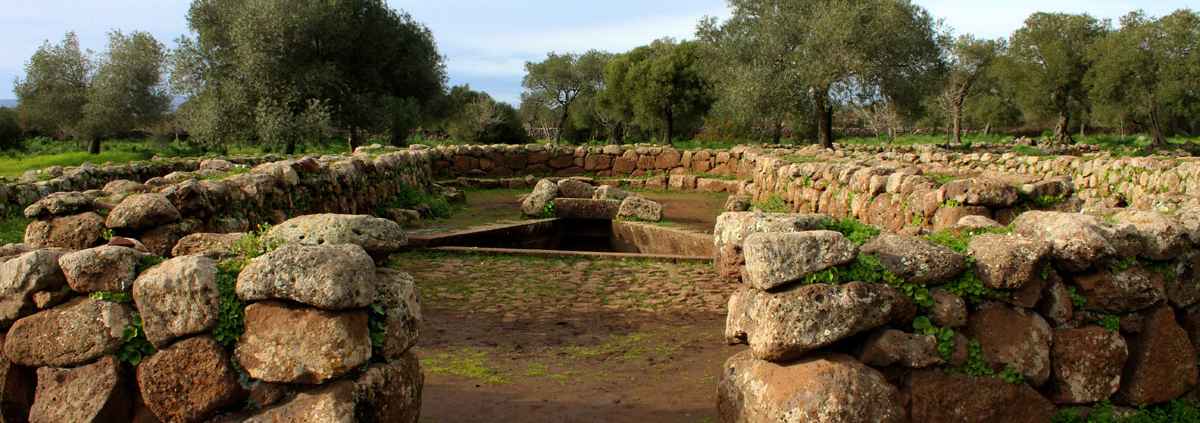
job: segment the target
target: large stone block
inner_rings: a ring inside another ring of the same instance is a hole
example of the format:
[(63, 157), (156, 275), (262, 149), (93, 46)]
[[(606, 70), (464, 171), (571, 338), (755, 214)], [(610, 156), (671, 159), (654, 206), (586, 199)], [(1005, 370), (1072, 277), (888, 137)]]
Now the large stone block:
[(954, 278), (963, 272), (966, 266), (965, 257), (949, 249), (918, 237), (892, 234), (882, 234), (862, 246), (861, 253), (875, 255), (887, 270), (899, 277), (913, 283), (926, 284), (941, 282)]
[(1038, 314), (996, 303), (990, 303), (983, 306), (970, 316), (968, 326), (970, 334), (980, 342), (985, 360), (995, 369), (1011, 368), (1021, 373), (1032, 386), (1040, 386), (1048, 380), (1051, 371), (1050, 350), (1053, 338), (1053, 332), (1043, 318)]
[(63, 251), (43, 249), (22, 254), (0, 264), (0, 327), (7, 327), (20, 318), (33, 312), (35, 304), (34, 296), (37, 292), (46, 291), (59, 292), (67, 284), (58, 262)]
[(233, 405), (242, 397), (242, 391), (225, 350), (214, 340), (206, 336), (199, 336), (180, 341), (148, 358), (137, 367), (137, 380), (141, 395), (146, 405), (159, 420), (166, 422), (200, 422), (211, 417), (222, 408)]
[(1056, 330), (1054, 334), (1054, 344), (1052, 349), (1053, 377), (1050, 396), (1056, 403), (1081, 404), (1102, 401), (1107, 399), (1116, 392), (1121, 384), (1122, 371), (1128, 356), (1127, 344), (1119, 333), (1095, 326), (1072, 329), (1068, 328)]
[(29, 415), (31, 423), (92, 422), (125, 422), (129, 420), (133, 402), (121, 374), (120, 364), (112, 357), (105, 357), (92, 364), (71, 369), (43, 367), (37, 370), (38, 384), (34, 402)]
[(305, 245), (325, 245), (354, 244), (363, 248), (370, 255), (380, 257), (398, 251), (407, 244), (407, 236), (399, 224), (391, 220), (364, 215), (330, 214), (313, 214), (290, 219), (271, 228), (263, 238), (269, 242), (290, 243)]
[(58, 217), (47, 220), (37, 220), (30, 223), (25, 230), (24, 242), (32, 248), (62, 248), (70, 250), (78, 250), (88, 248), (96, 245), (102, 241), (104, 232), (104, 218), (93, 212), (88, 212), (72, 216)]
[(235, 355), (239, 363), (251, 377), (268, 382), (320, 384), (346, 374), (367, 362), (372, 353), (366, 311), (333, 312), (293, 306), (277, 302), (259, 302), (245, 308), (245, 331), (238, 343)]
[(745, 258), (745, 279), (751, 286), (763, 290), (768, 290), (780, 287), (799, 281), (806, 276), (829, 268), (848, 263), (854, 260), (857, 250), (855, 245), (838, 232), (825, 230), (788, 233), (756, 233), (747, 237), (743, 246)]
[(74, 366), (90, 362), (102, 356), (114, 353), (122, 344), (124, 331), (131, 322), (131, 309), (123, 304), (86, 298), (78, 298), (62, 305), (18, 320), (8, 332), (4, 346), (5, 355), (15, 363), (32, 367), (50, 366), (59, 367)]
[(107, 245), (69, 253), (59, 258), (59, 264), (66, 278), (67, 282), (74, 291), (82, 293), (89, 293), (101, 291), (127, 291), (131, 289), (136, 276), (139, 263), (145, 254), (131, 248)]
[(245, 301), (283, 299), (297, 302), (328, 310), (340, 310), (366, 307), (375, 300), (374, 261), (361, 247), (351, 244), (309, 246), (305, 245), (289, 244), (254, 259), (248, 264), (238, 276), (236, 291), (239, 298)]
[(168, 260), (141, 274), (133, 285), (133, 297), (143, 321), (143, 329), (148, 340), (159, 348), (177, 338), (208, 331), (217, 325), (220, 311), (220, 296), (217, 284), (217, 263), (208, 258), (200, 256), (185, 256)]

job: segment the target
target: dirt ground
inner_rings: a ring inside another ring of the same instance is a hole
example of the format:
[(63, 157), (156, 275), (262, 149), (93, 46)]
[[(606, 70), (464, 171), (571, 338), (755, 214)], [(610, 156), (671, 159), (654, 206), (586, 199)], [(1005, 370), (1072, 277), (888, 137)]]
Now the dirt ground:
[(710, 264), (447, 254), (417, 251), (394, 256), (392, 266), (414, 274), (421, 294), (424, 316), (417, 352), (426, 375), (421, 421), (432, 422), (715, 422), (716, 378), (725, 359), (740, 350), (723, 343), (724, 307), (733, 286), (719, 279)]

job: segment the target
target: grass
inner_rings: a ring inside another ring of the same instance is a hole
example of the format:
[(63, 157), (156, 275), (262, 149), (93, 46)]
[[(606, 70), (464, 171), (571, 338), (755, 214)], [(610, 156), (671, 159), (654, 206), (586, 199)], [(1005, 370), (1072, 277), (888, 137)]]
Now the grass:
[(25, 232), (27, 227), (31, 220), (19, 214), (16, 214), (0, 220), (0, 245), (23, 242)]
[(470, 348), (465, 348), (460, 350), (436, 353), (420, 358), (422, 370), (430, 374), (450, 375), (474, 380), (486, 384), (503, 384), (509, 381), (491, 362), (491, 358), (487, 352)]
[(117, 164), (150, 159), (154, 155), (147, 152), (106, 151), (98, 155), (92, 155), (85, 152), (71, 152), (43, 155), (16, 157), (0, 157), (0, 176), (16, 177), (27, 171), (47, 168), (53, 166), (78, 166), (86, 162), (96, 164), (110, 162)]

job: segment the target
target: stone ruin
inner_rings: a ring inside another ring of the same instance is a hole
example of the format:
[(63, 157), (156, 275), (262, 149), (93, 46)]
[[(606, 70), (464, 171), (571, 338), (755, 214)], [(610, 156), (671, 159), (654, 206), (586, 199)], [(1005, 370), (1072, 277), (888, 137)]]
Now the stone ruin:
[(1125, 211), (1106, 217), (1075, 213), (1032, 211), (1017, 216), (1010, 229), (960, 228), (963, 244), (954, 249), (919, 236), (885, 233), (857, 243), (826, 216), (810, 214), (725, 213), (719, 219), (716, 230), (717, 265), (722, 274), (741, 284), (729, 301), (725, 339), (750, 348), (726, 360), (719, 382), (719, 414), (724, 422), (959, 422), (963, 421), (1050, 422), (1058, 409), (1107, 401), (1126, 407), (1142, 407), (1197, 394), (1197, 347), (1200, 336), (1200, 212), (1170, 216), (1155, 212)]
[(531, 193), (522, 198), (521, 207), (522, 213), (527, 217), (556, 217), (574, 219), (631, 220), (651, 222), (658, 222), (662, 220), (663, 206), (656, 202), (611, 185), (594, 185), (590, 178), (576, 178), (556, 180), (547, 178), (539, 180)]
[[(293, 218), (260, 235), (192, 234), (174, 246), (173, 257), (161, 262), (135, 239), (114, 237), (104, 246), (74, 250), (6, 245), (0, 272), (0, 325), (7, 328), (3, 341), (3, 420), (40, 422), (127, 421), (197, 422), (371, 421), (415, 422), (419, 413), (423, 377), (416, 356), (408, 350), (416, 343), (421, 312), (414, 282), (410, 275), (376, 265), (406, 244), (405, 232), (393, 221), (366, 216), (323, 214)], [(118, 213), (109, 213), (109, 228), (146, 225), (175, 210), (168, 203), (123, 220)]]

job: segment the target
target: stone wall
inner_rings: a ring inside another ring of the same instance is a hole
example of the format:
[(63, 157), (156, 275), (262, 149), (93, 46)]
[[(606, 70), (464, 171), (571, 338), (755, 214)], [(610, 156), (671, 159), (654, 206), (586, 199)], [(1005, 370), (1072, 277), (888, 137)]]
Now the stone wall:
[(267, 155), (259, 157), (236, 157), (225, 160), (197, 159), (170, 159), (135, 162), (126, 164), (95, 166), (87, 163), (81, 166), (64, 168), (56, 166), (45, 169), (26, 172), (18, 181), (12, 182), (0, 183), (0, 211), (6, 215), (16, 213), (51, 193), (73, 191), (83, 191), (97, 189), (115, 181), (125, 180), (143, 182), (156, 177), (163, 177), (179, 172), (201, 172), (203, 177), (206, 169), (211, 172), (219, 172), (224, 163), (242, 165), (252, 165), (279, 160), (276, 156)]
[(137, 241), (114, 236), (107, 245), (77, 250), (6, 245), (0, 271), (0, 325), (4, 329), (0, 420), (42, 422), (201, 422), (272, 422), (295, 421), (350, 422), (417, 422), (424, 379), (416, 356), (409, 350), (416, 342), (421, 311), (413, 277), (379, 265), (407, 242), (402, 229), (395, 222), (366, 216), (310, 215), (289, 220), (260, 235), (193, 234), (167, 261), (150, 253)]
[(726, 213), (718, 220), (716, 243), (719, 270), (741, 286), (729, 300), (726, 340), (750, 346), (726, 362), (719, 381), (719, 410), (723, 422), (808, 421), (951, 422), (969, 421), (1048, 422), (1059, 409), (1105, 403), (1134, 408), (1196, 395), (1200, 318), (1200, 212), (1169, 216), (1154, 212), (1126, 210), (1107, 219), (1079, 213), (1032, 211), (1017, 216), (1010, 228), (975, 229), (929, 238), (876, 232), (813, 214)]

